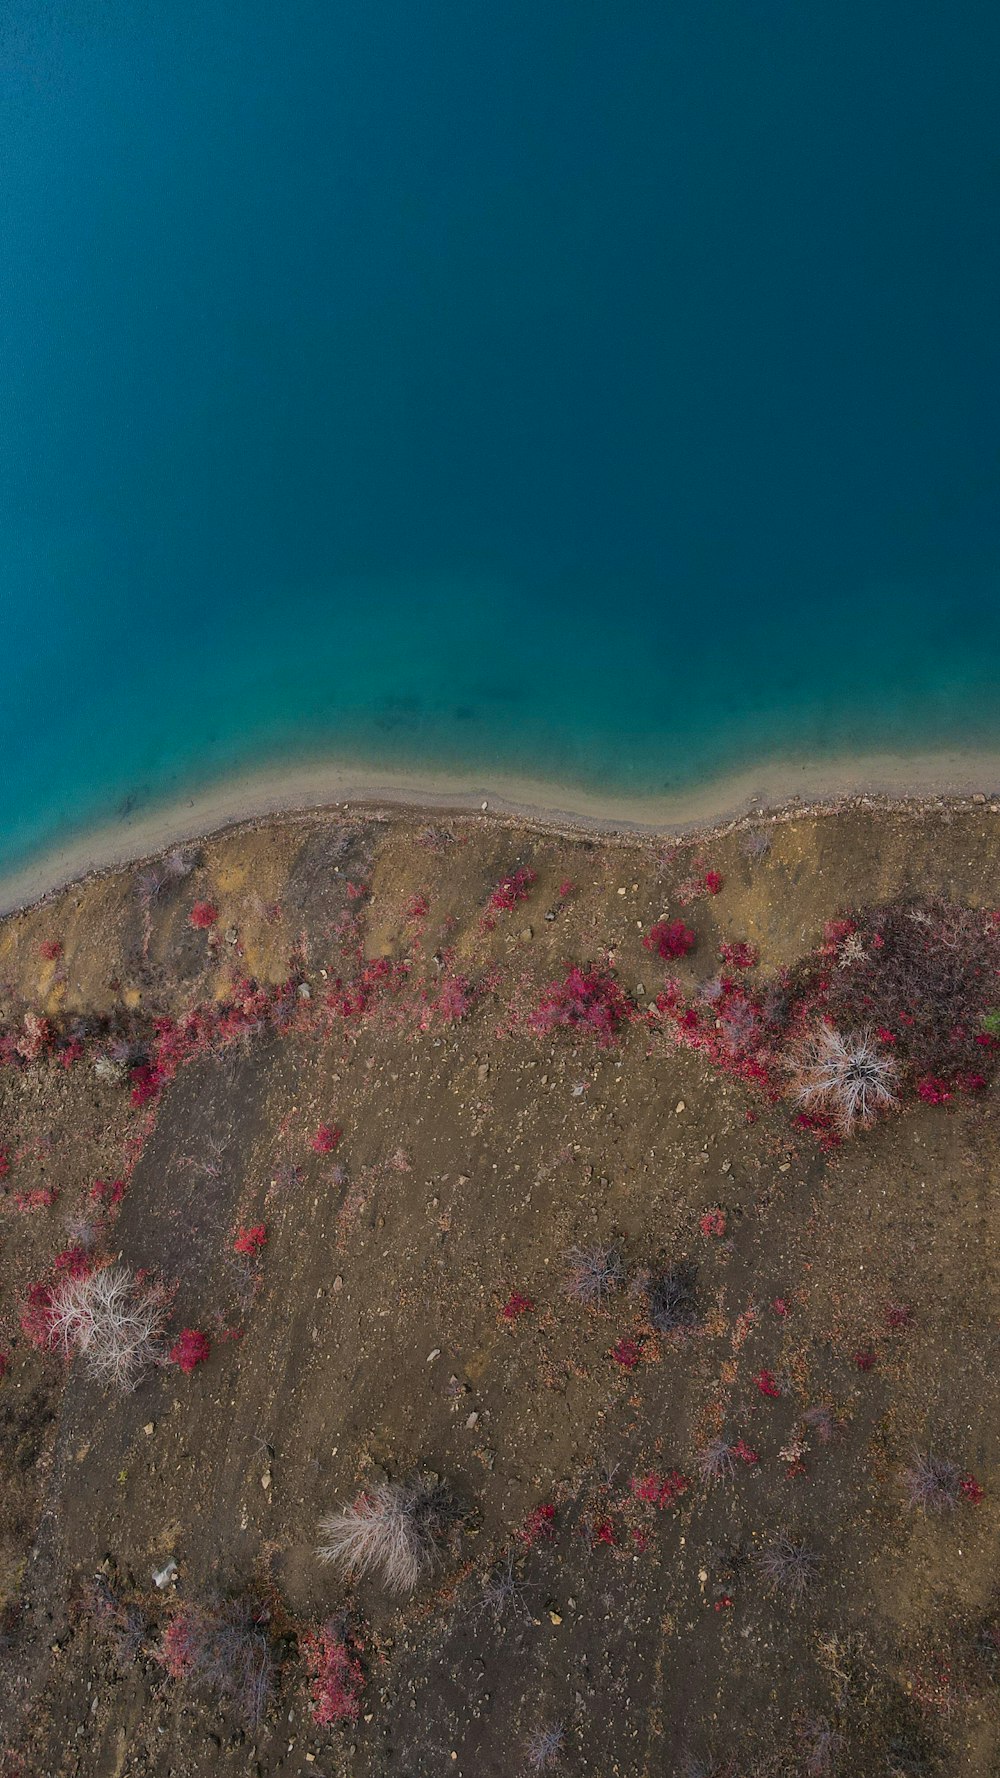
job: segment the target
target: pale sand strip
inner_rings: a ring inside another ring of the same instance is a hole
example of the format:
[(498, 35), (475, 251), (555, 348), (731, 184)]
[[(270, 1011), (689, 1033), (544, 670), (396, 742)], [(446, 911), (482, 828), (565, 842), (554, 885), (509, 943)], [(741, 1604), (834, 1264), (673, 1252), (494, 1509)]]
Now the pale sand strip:
[(72, 836), (0, 881), (0, 915), (25, 906), (92, 873), (112, 869), (236, 825), (336, 808), (384, 805), (455, 814), (482, 811), (561, 831), (581, 830), (606, 834), (672, 835), (716, 826), (759, 812), (781, 810), (803, 814), (806, 806), (833, 808), (854, 797), (869, 796), (896, 802), (1000, 794), (1000, 753), (984, 751), (945, 751), (910, 755), (870, 754), (796, 763), (779, 759), (709, 781), (679, 795), (632, 798), (538, 780), (484, 777), (478, 784), (458, 775), (396, 772), (389, 776), (326, 762), (228, 779), (195, 794)]

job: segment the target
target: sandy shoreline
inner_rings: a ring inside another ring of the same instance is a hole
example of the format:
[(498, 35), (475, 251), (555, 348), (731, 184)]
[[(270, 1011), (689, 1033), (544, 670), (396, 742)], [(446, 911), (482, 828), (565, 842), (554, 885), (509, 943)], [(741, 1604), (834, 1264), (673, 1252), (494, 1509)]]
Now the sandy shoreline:
[(236, 777), (176, 801), (76, 834), (0, 879), (0, 915), (15, 911), (93, 873), (112, 869), (236, 825), (307, 815), (334, 808), (388, 806), (456, 814), (485, 813), (565, 831), (575, 829), (605, 834), (672, 835), (716, 826), (756, 814), (821, 806), (829, 810), (863, 795), (897, 803), (977, 796), (990, 801), (1000, 796), (1000, 753), (980, 751), (944, 751), (917, 755), (872, 754), (804, 762), (773, 761), (715, 779), (675, 796), (629, 797), (536, 780), (397, 772), (385, 776), (330, 762)]

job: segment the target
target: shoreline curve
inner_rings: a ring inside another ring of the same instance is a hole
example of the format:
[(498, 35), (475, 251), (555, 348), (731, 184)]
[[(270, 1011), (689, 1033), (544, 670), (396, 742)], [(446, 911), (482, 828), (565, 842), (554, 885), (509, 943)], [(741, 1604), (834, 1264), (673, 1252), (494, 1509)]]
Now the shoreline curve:
[(557, 831), (619, 836), (676, 837), (765, 817), (831, 813), (860, 799), (898, 807), (974, 798), (1000, 814), (1000, 751), (957, 750), (920, 754), (871, 753), (800, 761), (774, 760), (714, 778), (680, 793), (659, 796), (593, 791), (539, 779), (405, 772), (386, 773), (328, 762), (230, 777), (173, 800), (73, 834), (0, 876), (0, 918), (38, 902), (83, 879), (153, 857), (172, 846), (208, 838), (234, 827), (313, 817), (326, 811), (387, 809), (457, 815), (478, 814)]

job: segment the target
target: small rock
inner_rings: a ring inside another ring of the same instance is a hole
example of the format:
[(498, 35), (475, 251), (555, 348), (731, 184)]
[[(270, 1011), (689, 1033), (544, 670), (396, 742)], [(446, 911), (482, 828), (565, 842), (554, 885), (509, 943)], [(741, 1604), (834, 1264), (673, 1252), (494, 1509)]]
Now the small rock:
[(973, 795), (972, 801), (976, 804), (985, 804), (986, 800), (986, 796), (980, 792)]
[(164, 1590), (175, 1581), (179, 1571), (176, 1561), (171, 1559), (162, 1570), (152, 1572), (152, 1578), (158, 1590)]
[(302, 1000), (307, 1000), (311, 999), (311, 989), (309, 984), (303, 982), (298, 985), (297, 991), (297, 997)]
[(730, 1159), (724, 1159), (721, 1164), (721, 1170), (727, 1174), (731, 1171), (732, 1163)]
[(471, 1430), (478, 1424), (479, 1414), (476, 1410), (468, 1415), (466, 1422), (466, 1428)]
[(272, 1483), (272, 1476), (270, 1470), (265, 1470), (261, 1477), (261, 1486), (266, 1491), (270, 1490)]
[(342, 1275), (337, 1275), (333, 1281), (332, 1288), (335, 1293), (339, 1293), (343, 1288), (344, 1281)]
[(685, 1101), (679, 1100), (675, 1108), (675, 1114), (681, 1114), (685, 1109)]
[(153, 1435), (155, 1431), (155, 1422), (149, 1422), (144, 1425), (143, 1430), (145, 1436), (149, 1437)]
[(436, 1348), (431, 1350), (426, 1359), (426, 1363), (429, 1364), (435, 1361), (441, 1354), (441, 1348)]
[(533, 929), (530, 925), (523, 928), (520, 932), (519, 937), (523, 940), (527, 941), (533, 939)]
[(549, 1613), (550, 1620), (552, 1624), (557, 1626), (561, 1624), (563, 1620), (561, 1614), (551, 1609)]

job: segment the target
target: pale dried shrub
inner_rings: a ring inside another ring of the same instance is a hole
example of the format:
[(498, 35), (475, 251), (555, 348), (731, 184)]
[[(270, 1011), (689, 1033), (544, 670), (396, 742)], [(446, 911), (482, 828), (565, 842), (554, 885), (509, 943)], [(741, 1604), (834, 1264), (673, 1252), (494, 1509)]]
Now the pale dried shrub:
[(52, 1345), (68, 1353), (78, 1352), (88, 1373), (103, 1385), (127, 1392), (134, 1388), (144, 1373), (161, 1359), (168, 1303), (165, 1290), (139, 1278), (130, 1268), (119, 1264), (97, 1270), (84, 1277), (66, 1277), (55, 1287), (48, 1312)]
[(374, 1571), (390, 1592), (409, 1593), (436, 1563), (439, 1545), (456, 1514), (448, 1491), (434, 1478), (417, 1476), (405, 1482), (377, 1482), (351, 1505), (327, 1516), (320, 1522), (319, 1558), (355, 1577)]
[(843, 1033), (823, 1021), (802, 1035), (791, 1048), (786, 1063), (792, 1099), (806, 1112), (828, 1117), (843, 1136), (872, 1126), (879, 1114), (897, 1107), (899, 1078), (897, 1065), (878, 1043), (870, 1029)]

